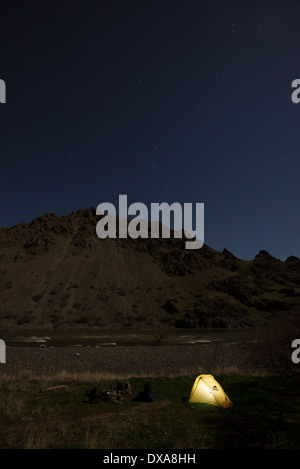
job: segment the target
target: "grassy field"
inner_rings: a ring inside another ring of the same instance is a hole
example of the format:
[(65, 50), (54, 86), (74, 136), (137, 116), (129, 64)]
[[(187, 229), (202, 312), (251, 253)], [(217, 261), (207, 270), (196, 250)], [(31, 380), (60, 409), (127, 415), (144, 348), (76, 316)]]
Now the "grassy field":
[[(61, 375), (54, 379), (33, 379), (29, 376), (16, 379), (5, 377), (0, 380), (0, 449), (7, 449), (140, 449), (273, 449), (300, 449), (300, 397), (299, 386), (294, 378), (243, 376), (235, 374), (229, 374), (215, 377), (233, 402), (234, 407), (223, 409), (207, 405), (191, 406), (187, 401), (188, 395), (196, 376), (167, 378), (147, 378), (152, 390), (157, 392), (157, 399), (153, 403), (136, 402), (132, 401), (132, 396), (121, 402), (101, 402), (97, 404), (88, 404), (85, 391), (96, 385), (98, 390), (105, 389), (119, 381), (112, 377), (88, 376), (73, 376)], [(145, 378), (131, 378), (127, 380), (134, 392), (143, 389)], [(65, 387), (40, 393), (40, 389), (57, 385), (65, 385)]]

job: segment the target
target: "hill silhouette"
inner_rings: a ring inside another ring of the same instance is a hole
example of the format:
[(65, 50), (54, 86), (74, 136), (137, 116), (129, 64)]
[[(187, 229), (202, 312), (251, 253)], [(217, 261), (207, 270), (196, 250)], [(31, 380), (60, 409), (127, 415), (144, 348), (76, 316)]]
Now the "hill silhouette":
[(184, 239), (99, 239), (96, 234), (96, 225), (99, 218), (94, 207), (62, 216), (47, 214), (27, 223), (19, 224), (9, 228), (0, 228), (0, 327), (7, 328), (127, 327), (243, 327), (263, 324), (273, 319), (296, 311), (300, 305), (300, 260), (292, 256), (284, 261), (278, 260), (262, 249), (251, 261), (241, 260), (225, 249), (221, 252), (205, 245), (200, 250), (185, 250)]

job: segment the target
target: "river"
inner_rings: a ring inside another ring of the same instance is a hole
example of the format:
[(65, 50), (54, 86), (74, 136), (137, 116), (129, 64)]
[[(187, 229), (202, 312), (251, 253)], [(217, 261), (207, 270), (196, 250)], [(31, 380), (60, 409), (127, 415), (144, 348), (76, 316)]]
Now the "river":
[(83, 330), (61, 331), (54, 330), (16, 331), (0, 331), (0, 338), (3, 339), (8, 346), (24, 346), (35, 347), (43, 345), (48, 347), (83, 346), (126, 346), (153, 345), (157, 344), (164, 345), (210, 344), (225, 343), (235, 343), (250, 339), (254, 329), (250, 328), (226, 329), (216, 328), (218, 329), (171, 329), (166, 331), (156, 330), (135, 330), (131, 329), (113, 330)]

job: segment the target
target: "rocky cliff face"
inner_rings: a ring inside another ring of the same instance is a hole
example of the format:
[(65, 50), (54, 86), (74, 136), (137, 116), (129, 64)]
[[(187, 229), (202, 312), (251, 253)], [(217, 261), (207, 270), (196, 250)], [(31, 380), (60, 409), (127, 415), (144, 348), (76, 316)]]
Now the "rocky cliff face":
[(94, 327), (226, 327), (250, 326), (263, 323), (281, 315), (288, 315), (300, 307), (300, 259), (291, 256), (284, 263), (262, 250), (252, 261), (240, 260), (228, 251), (219, 252), (205, 245), (201, 250), (185, 250), (183, 239), (99, 239), (96, 234), (96, 225), (99, 218), (95, 209), (91, 208), (60, 217), (53, 214), (47, 214), (29, 223), (0, 229), (0, 324), (2, 328), (9, 327), (37, 328)]

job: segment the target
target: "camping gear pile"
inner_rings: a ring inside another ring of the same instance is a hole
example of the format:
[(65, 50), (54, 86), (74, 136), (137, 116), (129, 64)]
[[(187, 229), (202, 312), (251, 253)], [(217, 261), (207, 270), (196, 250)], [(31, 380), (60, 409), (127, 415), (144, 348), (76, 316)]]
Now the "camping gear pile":
[(150, 384), (146, 382), (142, 391), (141, 391), (135, 396), (133, 396), (133, 391), (128, 383), (119, 382), (114, 385), (111, 385), (110, 388), (103, 391), (98, 391), (96, 385), (90, 390), (85, 391), (85, 395), (89, 397), (89, 403), (94, 404), (104, 401), (123, 401), (131, 397), (133, 401), (148, 402), (152, 402), (156, 400), (157, 392), (151, 391)]
[(109, 386), (111, 387), (103, 391), (98, 391), (96, 386), (91, 389), (86, 391), (85, 393), (89, 398), (89, 403), (94, 404), (104, 401), (124, 401), (126, 397), (130, 396), (132, 392), (131, 388), (129, 383), (118, 382), (117, 384)]

